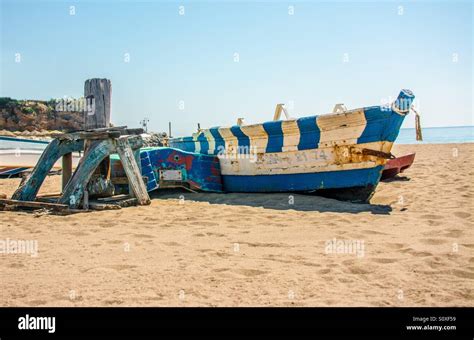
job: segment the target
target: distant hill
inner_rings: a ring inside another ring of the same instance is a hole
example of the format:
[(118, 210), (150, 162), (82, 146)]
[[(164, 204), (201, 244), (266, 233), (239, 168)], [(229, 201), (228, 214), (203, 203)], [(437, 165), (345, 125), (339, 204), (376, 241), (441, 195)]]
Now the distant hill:
[(15, 131), (49, 131), (53, 130), (66, 132), (83, 128), (84, 116), (84, 112), (80, 111), (58, 111), (57, 101), (53, 99), (49, 101), (31, 100), (18, 100), (6, 97), (0, 97), (0, 130)]

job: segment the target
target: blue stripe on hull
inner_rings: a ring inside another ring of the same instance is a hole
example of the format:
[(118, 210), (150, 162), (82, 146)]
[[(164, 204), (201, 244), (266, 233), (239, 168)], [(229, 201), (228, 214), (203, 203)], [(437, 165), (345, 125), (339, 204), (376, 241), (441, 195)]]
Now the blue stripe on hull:
[(320, 130), (318, 126), (316, 121), (316, 117), (306, 117), (298, 119), (297, 122), (300, 133), (300, 141), (298, 146), (298, 150), (316, 149), (318, 147), (320, 139)]
[(222, 175), (223, 179), (224, 191), (231, 192), (282, 192), (305, 191), (311, 191), (321, 189), (334, 189), (360, 187), (365, 187), (371, 185), (375, 186), (379, 181), (384, 166), (377, 166), (373, 168), (324, 172), (315, 173), (293, 174), (269, 175), (240, 176), (232, 175)]
[(388, 110), (384, 110), (379, 105), (374, 107), (369, 107), (364, 109), (364, 112), (367, 123), (365, 129), (357, 141), (358, 144), (382, 141), (394, 142), (398, 135), (401, 126), (405, 117), (397, 113), (390, 109)]
[(215, 143), (214, 155), (218, 154), (220, 152), (224, 152), (225, 150), (225, 142), (220, 133), (217, 127), (216, 127), (209, 129), (209, 130), (214, 139)]
[(208, 154), (209, 148), (209, 143), (204, 133), (200, 133), (197, 139), (200, 144), (200, 153), (203, 154)]
[(249, 153), (250, 147), (250, 140), (248, 136), (243, 133), (240, 127), (241, 126), (234, 126), (230, 128), (230, 130), (235, 137), (237, 137), (238, 141), (238, 153), (246, 154)]
[(283, 142), (283, 137), (284, 139), (282, 128), (282, 121), (273, 121), (271, 122), (267, 122), (262, 124), (264, 129), (268, 136), (268, 142), (266, 150), (267, 153), (282, 152)]

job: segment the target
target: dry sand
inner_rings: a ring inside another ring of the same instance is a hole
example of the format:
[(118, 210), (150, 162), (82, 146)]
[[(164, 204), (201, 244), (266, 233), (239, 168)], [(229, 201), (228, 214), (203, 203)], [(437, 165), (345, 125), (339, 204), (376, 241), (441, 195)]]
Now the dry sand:
[[(121, 210), (78, 214), (65, 217), (16, 212), (0, 212), (0, 238), (38, 240), (38, 257), (32, 257), (26, 254), (0, 254), (0, 305), (5, 306), (474, 306), (474, 220), (473, 216), (474, 182), (474, 144), (397, 145), (393, 153), (400, 155), (414, 151), (418, 152), (415, 163), (399, 180), (380, 184), (370, 205), (353, 204), (312, 196), (294, 195), (294, 205), (289, 205), (289, 194), (195, 194), (184, 192), (160, 193), (150, 206), (125, 208)], [(363, 255), (326, 253), (326, 240), (364, 241)], [(19, 183), (18, 179), (0, 180), (0, 191), (10, 195)], [(43, 192), (58, 192), (59, 176), (48, 177)]]

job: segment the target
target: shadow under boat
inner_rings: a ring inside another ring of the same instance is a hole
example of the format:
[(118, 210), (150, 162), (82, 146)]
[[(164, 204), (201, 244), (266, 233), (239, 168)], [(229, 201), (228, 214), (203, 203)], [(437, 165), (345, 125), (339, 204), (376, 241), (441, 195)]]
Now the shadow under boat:
[(328, 198), (311, 194), (289, 193), (213, 193), (191, 192), (184, 189), (174, 188), (157, 190), (149, 193), (151, 198), (160, 199), (181, 199), (200, 202), (207, 202), (211, 204), (222, 204), (239, 206), (260, 207), (267, 209), (326, 212), (345, 213), (356, 213), (369, 212), (373, 214), (389, 215), (392, 209), (389, 205), (368, 204), (354, 203)]

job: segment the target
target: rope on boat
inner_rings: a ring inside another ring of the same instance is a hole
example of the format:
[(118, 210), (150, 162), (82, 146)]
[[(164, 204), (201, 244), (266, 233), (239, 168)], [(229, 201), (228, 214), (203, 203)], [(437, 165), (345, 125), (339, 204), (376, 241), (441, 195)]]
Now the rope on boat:
[(422, 136), (422, 132), (420, 119), (420, 115), (414, 107), (412, 105), (411, 109), (415, 114), (415, 123), (416, 135), (416, 139), (417, 141), (421, 141), (423, 140)]

